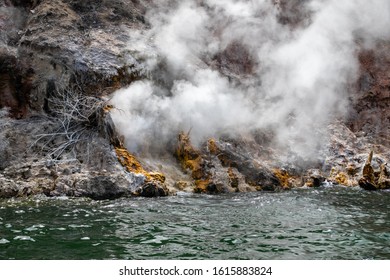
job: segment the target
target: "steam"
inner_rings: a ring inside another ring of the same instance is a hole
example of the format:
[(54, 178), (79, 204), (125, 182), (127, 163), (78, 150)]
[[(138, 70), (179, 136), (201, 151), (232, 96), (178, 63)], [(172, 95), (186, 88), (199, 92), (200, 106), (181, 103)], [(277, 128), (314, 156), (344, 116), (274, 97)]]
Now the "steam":
[(278, 17), (281, 12), (277, 1), (261, 0), (257, 1), (243, 0), (188, 0), (157, 4), (146, 14), (152, 29), (134, 34), (128, 48), (145, 56), (145, 64), (151, 78), (135, 82), (127, 88), (118, 90), (111, 101), (118, 110), (114, 111), (113, 118), (119, 130), (125, 137), (127, 147), (134, 152), (147, 148), (164, 146), (181, 131), (190, 132), (193, 141), (198, 144), (210, 137), (217, 137), (223, 134), (235, 134), (249, 132), (255, 129), (272, 130), (276, 136), (275, 140), (279, 145), (288, 147), (303, 157), (310, 157), (324, 141), (315, 134), (336, 118), (341, 118), (348, 110), (347, 87), (356, 80), (358, 71), (357, 52), (361, 47), (372, 48), (378, 40), (390, 38), (390, 2), (383, 0), (366, 1), (362, 0), (352, 1), (327, 0), (297, 1), (299, 7), (308, 11), (305, 18), (296, 26), (280, 23)]

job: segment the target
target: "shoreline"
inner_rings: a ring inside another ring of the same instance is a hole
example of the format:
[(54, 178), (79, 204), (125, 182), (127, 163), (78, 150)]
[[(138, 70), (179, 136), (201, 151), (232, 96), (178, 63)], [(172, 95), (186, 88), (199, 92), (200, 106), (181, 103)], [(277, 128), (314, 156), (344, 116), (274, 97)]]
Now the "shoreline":
[[(92, 3), (65, 0), (43, 1), (4, 1), (0, 3), (0, 167), (0, 198), (41, 194), (52, 196), (89, 197), (96, 200), (135, 196), (150, 197), (172, 195), (178, 191), (214, 194), (234, 192), (265, 191), (277, 191), (305, 186), (318, 187), (325, 181), (348, 186), (359, 186), (369, 190), (390, 188), (390, 124), (389, 97), (390, 41), (382, 39), (367, 47), (357, 38), (352, 47), (356, 73), (343, 83), (342, 102), (334, 105), (341, 111), (324, 122), (320, 113), (328, 107), (318, 105), (317, 120), (299, 98), (293, 94), (289, 100), (299, 105), (291, 111), (279, 107), (280, 92), (268, 98), (275, 101), (275, 107), (285, 118), (280, 122), (274, 122), (272, 112), (262, 117), (272, 120), (267, 125), (252, 128), (233, 121), (242, 117), (240, 110), (230, 111), (241, 88), (258, 91), (262, 102), (262, 63), (248, 44), (234, 40), (222, 44), (218, 34), (214, 34), (221, 47), (211, 55), (199, 56), (200, 61), (191, 66), (198, 70), (206, 68), (197, 79), (213, 78), (224, 86), (215, 88), (216, 95), (228, 88), (232, 90), (227, 107), (205, 107), (200, 101), (185, 111), (187, 101), (167, 111), (181, 109), (174, 118), (180, 124), (183, 119), (196, 120), (199, 128), (207, 124), (220, 113), (215, 108), (224, 108), (228, 117), (221, 118), (222, 132), (217, 129), (199, 141), (191, 127), (161, 127), (160, 115), (154, 116), (156, 134), (138, 136), (139, 130), (132, 130), (124, 110), (115, 107), (114, 96), (120, 89), (125, 96), (131, 90), (144, 92), (151, 84), (163, 90), (143, 99), (133, 101), (141, 104), (133, 111), (142, 111), (133, 117), (137, 120), (154, 111), (148, 111), (148, 101), (156, 97), (157, 113), (177, 89), (174, 85), (184, 79), (196, 89), (197, 81), (192, 81), (191, 70), (187, 76), (184, 68), (175, 73), (167, 60), (174, 52), (165, 53), (146, 35), (153, 30), (153, 23), (148, 17), (155, 3), (151, 1), (107, 1)], [(313, 15), (303, 6), (289, 6), (272, 3), (269, 8), (277, 26), (294, 34), (296, 30), (304, 29)], [(252, 108), (257, 103), (247, 97), (244, 108)], [(210, 103), (217, 103), (227, 97), (217, 95)], [(320, 78), (321, 89), (332, 86)], [(215, 13), (212, 8), (197, 7), (204, 12)], [(304, 130), (295, 131), (295, 127), (307, 124)], [(223, 122), (231, 122), (239, 127), (231, 128)], [(302, 111), (309, 120), (297, 118)], [(290, 132), (288, 136), (278, 133), (279, 129)], [(200, 86), (198, 94), (209, 92)], [(142, 52), (138, 48), (140, 43), (146, 45)], [(160, 131), (169, 129), (169, 137)], [(312, 103), (319, 98), (310, 95)], [(251, 88), (251, 76), (254, 83), (255, 88)], [(142, 147), (133, 148), (140, 143)]]

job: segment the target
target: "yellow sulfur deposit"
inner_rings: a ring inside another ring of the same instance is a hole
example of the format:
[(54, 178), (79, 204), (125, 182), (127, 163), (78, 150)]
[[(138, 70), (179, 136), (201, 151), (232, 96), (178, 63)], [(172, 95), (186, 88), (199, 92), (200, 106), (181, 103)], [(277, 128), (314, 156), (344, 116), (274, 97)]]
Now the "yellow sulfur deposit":
[(196, 180), (195, 183), (196, 187), (195, 185), (194, 192), (197, 193), (205, 193), (207, 192), (207, 188), (210, 183), (210, 180), (205, 179), (207, 180)]
[[(178, 145), (176, 151), (176, 156), (182, 165), (183, 169), (191, 171), (191, 176), (195, 181), (195, 185), (194, 192), (201, 193), (210, 192), (210, 187), (212, 184), (211, 176), (206, 170), (203, 165), (204, 161), (199, 151), (193, 147), (190, 141), (189, 135), (184, 133), (180, 133), (178, 137)], [(211, 191), (214, 192), (214, 190)]]
[(233, 170), (234, 169), (230, 167), (229, 169), (228, 167), (228, 175), (230, 183), (230, 186), (238, 192), (239, 191), (238, 186), (239, 188), (239, 179), (237, 175)]
[(162, 183), (166, 182), (165, 181), (165, 175), (161, 173), (157, 172), (147, 172), (136, 158), (136, 157), (129, 153), (127, 149), (123, 147), (116, 147), (115, 150), (117, 156), (120, 163), (130, 172), (144, 175), (148, 181), (158, 181)]
[(348, 176), (345, 172), (338, 172), (340, 173), (336, 174), (335, 178), (334, 178), (337, 184), (347, 186), (351, 185), (350, 184)]
[(285, 170), (275, 168), (274, 170), (273, 168), (273, 173), (279, 181), (282, 188), (285, 189), (289, 189), (293, 186), (291, 186), (291, 181), (292, 179), (296, 179)]
[(192, 172), (191, 175), (194, 180), (199, 180), (205, 177), (205, 172), (201, 165), (203, 161), (200, 152), (195, 149), (192, 145), (190, 141), (189, 136), (183, 133), (179, 134), (179, 141), (178, 146), (176, 150), (176, 156), (181, 163), (184, 169), (188, 169)]
[(219, 149), (216, 143), (216, 140), (212, 138), (208, 140), (208, 150), (211, 154), (216, 155), (219, 153)]

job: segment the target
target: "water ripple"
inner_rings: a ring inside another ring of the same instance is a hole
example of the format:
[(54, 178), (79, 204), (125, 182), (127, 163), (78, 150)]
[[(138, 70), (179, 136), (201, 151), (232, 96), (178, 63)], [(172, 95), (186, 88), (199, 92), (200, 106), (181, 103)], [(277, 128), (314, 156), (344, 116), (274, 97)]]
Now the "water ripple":
[(0, 201), (0, 259), (182, 259), (390, 259), (390, 192), (366, 192), (355, 189), (329, 187), (315, 190), (310, 189), (279, 193), (254, 193), (221, 195), (217, 196), (179, 193), (178, 196), (154, 199), (136, 198), (111, 201), (93, 201), (85, 199), (68, 199), (64, 200), (52, 199)]
[(35, 241), (32, 237), (28, 236), (18, 236), (14, 237), (14, 240), (29, 241), (35, 242)]

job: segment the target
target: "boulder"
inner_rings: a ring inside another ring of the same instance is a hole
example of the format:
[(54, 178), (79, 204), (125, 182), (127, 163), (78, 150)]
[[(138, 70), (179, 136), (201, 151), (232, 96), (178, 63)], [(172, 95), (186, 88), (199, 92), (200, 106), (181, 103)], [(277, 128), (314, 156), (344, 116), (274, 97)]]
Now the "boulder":
[(18, 194), (20, 190), (17, 184), (13, 181), (0, 176), (0, 199), (3, 198), (9, 198), (16, 197)]
[(366, 190), (371, 190), (390, 189), (390, 180), (389, 171), (386, 163), (380, 164), (380, 171), (375, 171), (371, 164), (373, 157), (373, 151), (371, 151), (369, 155), (363, 168), (362, 176), (359, 180), (359, 186)]
[(88, 197), (97, 200), (114, 199), (119, 198), (130, 193), (130, 190), (126, 184), (125, 185), (122, 183), (127, 182), (122, 178), (116, 178), (105, 176), (99, 176), (97, 177), (84, 179), (75, 183), (74, 188), (74, 196), (79, 197)]
[(160, 182), (158, 181), (149, 181), (143, 185), (137, 190), (136, 190), (135, 194), (144, 197), (157, 197), (168, 196), (169, 192), (166, 186)]
[(309, 187), (319, 187), (324, 183), (326, 179), (325, 177), (319, 169), (309, 169), (303, 177), (304, 186)]
[(380, 168), (380, 172), (378, 180), (378, 185), (379, 189), (390, 189), (390, 175), (389, 168), (387, 164), (388, 163), (383, 163)]

